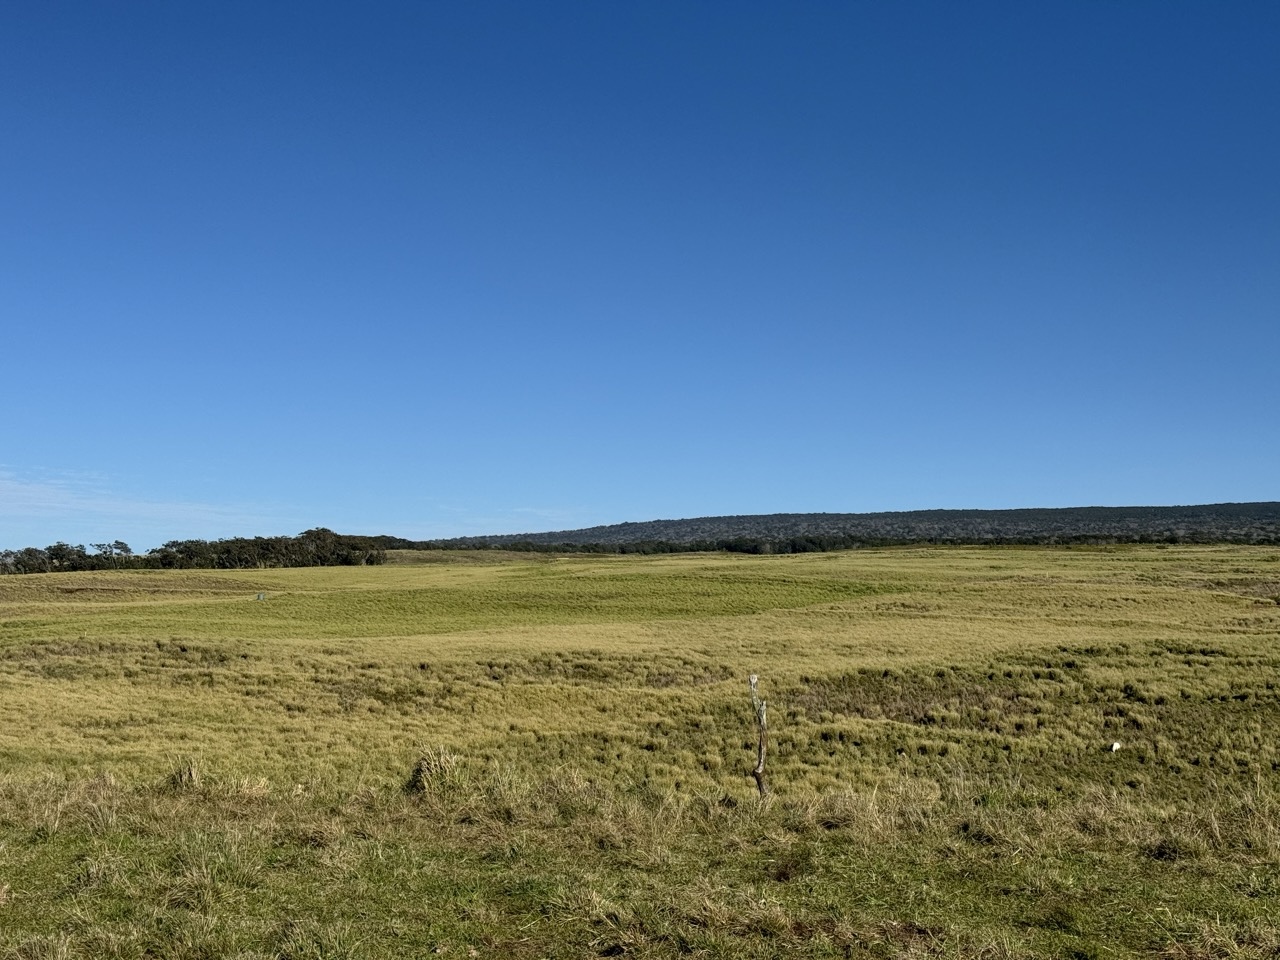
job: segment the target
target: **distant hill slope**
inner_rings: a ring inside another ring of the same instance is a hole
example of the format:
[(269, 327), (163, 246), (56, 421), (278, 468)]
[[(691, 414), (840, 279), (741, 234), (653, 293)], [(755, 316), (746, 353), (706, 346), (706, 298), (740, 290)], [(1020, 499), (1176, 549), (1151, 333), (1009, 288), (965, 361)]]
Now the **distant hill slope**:
[(1154, 542), (1280, 543), (1280, 501), (1160, 507), (1091, 507), (993, 510), (932, 510), (853, 514), (818, 513), (733, 516), (623, 523), (568, 531), (496, 535), (420, 543), (385, 537), (387, 547), (559, 546), (621, 548), (659, 544), (690, 549), (761, 549), (771, 545), (784, 551), (919, 542), (983, 543)]

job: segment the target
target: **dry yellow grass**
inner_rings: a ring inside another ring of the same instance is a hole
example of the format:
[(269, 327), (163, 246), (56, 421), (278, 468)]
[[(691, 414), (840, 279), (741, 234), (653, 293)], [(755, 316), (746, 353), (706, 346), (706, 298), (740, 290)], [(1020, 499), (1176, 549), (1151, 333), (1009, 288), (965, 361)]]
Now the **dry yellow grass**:
[[(742, 700), (746, 674), (761, 674), (782, 733), (787, 702), (803, 679), (876, 669), (975, 666), (1043, 651), (1210, 645), (1240, 653), (1267, 648), (1280, 630), (1280, 608), (1265, 593), (1280, 577), (1274, 551), (1233, 548), (907, 549), (779, 557), (529, 558), (441, 555), (438, 563), (310, 570), (91, 573), (0, 578), (0, 748), (11, 766), (39, 769), (104, 768), (152, 776), (181, 752), (245, 775), (396, 777), (407, 744), (437, 743), (480, 756), (513, 758), (531, 740), (620, 737), (630, 749), (659, 723), (681, 725), (703, 715), (713, 726)], [(742, 731), (710, 735), (703, 750), (691, 736), (665, 770), (690, 764), (694, 780), (739, 757), (721, 753)], [(1123, 681), (1125, 659), (1103, 658), (1091, 668), (1095, 679)], [(1146, 681), (1167, 694), (1180, 682), (1172, 666)], [(854, 730), (878, 722), (854, 717), (840, 722)], [(805, 771), (821, 783), (841, 769)]]
[[(1096, 549), (922, 548), (795, 556), (544, 557), (482, 553), (407, 556), (382, 568), (102, 573), (0, 578), (0, 954), (28, 957), (388, 957), (440, 952), (508, 957), (703, 956), (1267, 956), (1280, 936), (1267, 908), (1280, 893), (1273, 867), (1280, 853), (1280, 552), (1240, 546)], [(755, 798), (749, 673), (758, 673), (770, 704), (769, 803)]]

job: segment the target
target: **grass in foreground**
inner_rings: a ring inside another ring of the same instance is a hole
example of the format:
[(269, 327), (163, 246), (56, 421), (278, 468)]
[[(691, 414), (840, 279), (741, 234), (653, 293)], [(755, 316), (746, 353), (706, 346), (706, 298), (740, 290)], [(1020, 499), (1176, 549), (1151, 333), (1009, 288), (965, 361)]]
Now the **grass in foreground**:
[[(1280, 758), (1272, 731), (1280, 717), (1280, 555), (1247, 547), (1137, 550), (898, 550), (802, 557), (491, 559), (358, 570), (95, 574), (0, 580), (0, 952), (22, 957), (762, 956), (1079, 956), (1264, 957), (1280, 952)], [(772, 798), (761, 804), (749, 777), (754, 739), (745, 675), (757, 671), (770, 701)]]

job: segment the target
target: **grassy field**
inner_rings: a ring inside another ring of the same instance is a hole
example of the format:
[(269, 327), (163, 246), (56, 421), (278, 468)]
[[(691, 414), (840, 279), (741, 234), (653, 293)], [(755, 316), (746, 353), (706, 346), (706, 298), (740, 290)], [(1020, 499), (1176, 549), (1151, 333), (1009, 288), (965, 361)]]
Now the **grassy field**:
[[(1280, 551), (1242, 547), (1139, 548), (921, 548), (791, 556), (560, 557), (486, 553), (400, 553), (385, 567), (210, 572), (131, 571), (0, 578), (0, 957), (637, 957), (1280, 957)], [(755, 672), (770, 706), (769, 797), (761, 802), (751, 778), (756, 736), (746, 677)]]

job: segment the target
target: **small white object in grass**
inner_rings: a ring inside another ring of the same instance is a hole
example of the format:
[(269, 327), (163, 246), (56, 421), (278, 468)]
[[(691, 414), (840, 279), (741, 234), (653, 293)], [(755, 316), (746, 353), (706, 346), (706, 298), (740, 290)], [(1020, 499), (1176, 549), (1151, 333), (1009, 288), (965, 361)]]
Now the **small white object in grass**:
[(1121, 749), (1121, 742), (1113, 742), (1110, 747), (1110, 751), (1114, 753)]

